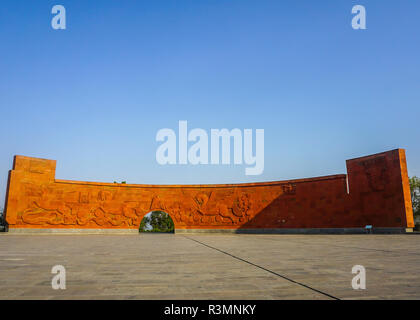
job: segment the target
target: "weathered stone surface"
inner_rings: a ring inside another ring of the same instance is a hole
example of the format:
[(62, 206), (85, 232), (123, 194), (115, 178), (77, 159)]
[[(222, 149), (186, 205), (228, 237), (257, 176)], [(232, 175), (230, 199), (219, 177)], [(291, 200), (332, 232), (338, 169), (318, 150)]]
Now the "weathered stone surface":
[(347, 161), (347, 175), (343, 174), (314, 178), (273, 182), (213, 185), (143, 185), (103, 183), (59, 180), (55, 178), (56, 161), (19, 156), (15, 156), (13, 168), (10, 172), (6, 201), (6, 218), (10, 229), (19, 228), (30, 228), (137, 229), (144, 215), (153, 210), (162, 210), (170, 214), (175, 224), (175, 229), (194, 229), (323, 228), (360, 228), (366, 225), (383, 228), (413, 228), (413, 218), (404, 150), (398, 149)]

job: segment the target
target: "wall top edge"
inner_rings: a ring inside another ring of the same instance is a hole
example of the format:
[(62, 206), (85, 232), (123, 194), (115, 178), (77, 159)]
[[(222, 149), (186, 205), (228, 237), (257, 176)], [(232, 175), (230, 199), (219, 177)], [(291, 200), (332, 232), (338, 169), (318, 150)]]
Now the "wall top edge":
[(395, 148), (397, 149), (394, 149), (386, 151), (373, 154), (371, 154), (363, 156), (347, 159), (346, 162), (363, 159), (374, 158), (376, 157), (385, 155), (390, 153), (399, 152), (405, 152), (405, 149), (399, 148)]
[(264, 186), (280, 185), (289, 184), (293, 184), (300, 183), (321, 181), (326, 180), (332, 180), (345, 179), (347, 174), (338, 174), (336, 175), (332, 175), (317, 177), (298, 179), (275, 181), (262, 182), (248, 183), (224, 184), (202, 184), (180, 185), (171, 185), (139, 184), (130, 184), (112, 183), (98, 182), (80, 181), (70, 180), (56, 179), (54, 183), (73, 184), (81, 185), (100, 186), (120, 187), (124, 188), (128, 187), (143, 188), (210, 188), (233, 187), (241, 187)]

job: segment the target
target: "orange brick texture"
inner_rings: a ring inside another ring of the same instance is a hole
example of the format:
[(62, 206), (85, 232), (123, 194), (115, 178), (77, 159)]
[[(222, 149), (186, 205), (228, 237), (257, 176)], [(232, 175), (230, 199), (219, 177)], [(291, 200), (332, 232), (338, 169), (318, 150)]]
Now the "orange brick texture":
[(177, 229), (314, 228), (359, 228), (367, 225), (390, 228), (410, 228), (414, 226), (405, 155), (405, 150), (398, 149), (382, 153), (347, 161), (347, 175), (343, 174), (314, 178), (273, 182), (213, 185), (146, 185), (101, 183), (63, 180), (55, 179), (56, 161), (20, 156), (15, 156), (12, 170), (10, 171), (6, 199), (6, 220), (11, 228), (138, 229), (143, 216), (152, 210), (161, 210), (170, 214)]

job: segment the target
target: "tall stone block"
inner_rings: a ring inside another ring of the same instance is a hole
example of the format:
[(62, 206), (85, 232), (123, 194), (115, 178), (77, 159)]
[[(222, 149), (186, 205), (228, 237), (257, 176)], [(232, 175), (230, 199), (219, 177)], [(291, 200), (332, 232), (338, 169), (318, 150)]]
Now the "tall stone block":
[(355, 223), (360, 224), (369, 224), (374, 226), (389, 227), (406, 227), (410, 228), (414, 226), (412, 208), (406, 162), (405, 151), (400, 149), (390, 151), (355, 159), (347, 160), (348, 181), (351, 199), (349, 209), (352, 214), (356, 216)]

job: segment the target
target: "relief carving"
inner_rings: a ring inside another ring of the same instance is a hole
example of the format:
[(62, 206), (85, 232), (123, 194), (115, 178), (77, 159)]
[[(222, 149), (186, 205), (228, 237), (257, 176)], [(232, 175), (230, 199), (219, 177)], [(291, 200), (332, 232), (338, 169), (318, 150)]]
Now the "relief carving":
[(387, 165), (385, 157), (380, 157), (378, 158), (362, 161), (361, 164), (363, 166), (365, 174), (368, 180), (368, 185), (372, 191), (381, 191), (385, 190), (387, 183), (388, 185), (389, 177), (387, 171)]
[(295, 195), (296, 193), (296, 184), (292, 184), (291, 183), (283, 185), (282, 184), (283, 193), (287, 195)]
[(174, 221), (176, 228), (198, 228), (283, 227), (286, 220), (288, 227), (307, 227), (312, 225), (330, 227), (364, 225), (368, 224), (379, 225), (387, 223), (386, 227), (406, 227), (410, 217), (402, 198), (409, 187), (404, 185), (400, 178), (407, 173), (402, 168), (403, 150), (392, 151), (363, 158), (348, 160), (348, 177), (351, 182), (349, 194), (345, 189), (345, 175), (303, 179), (299, 181), (281, 181), (270, 183), (254, 183), (241, 185), (153, 186), (94, 183), (60, 180), (54, 178), (55, 161), (17, 156), (10, 178), (6, 207), (6, 219), (11, 227), (58, 228), (138, 228), (144, 215), (153, 210), (161, 210), (168, 213)]
[[(115, 193), (105, 190), (95, 192), (84, 190), (78, 192), (77, 202), (75, 200), (75, 191), (57, 189), (53, 198), (63, 200), (62, 205), (55, 207), (41, 195), (40, 189), (27, 187), (38, 200), (31, 202), (21, 215), (21, 224), (38, 225), (56, 225), (78, 226), (87, 228), (106, 227), (138, 227), (144, 215), (150, 211), (159, 210), (167, 212), (173, 219), (176, 224), (184, 226), (204, 225), (232, 225), (249, 221), (252, 204), (249, 193), (241, 193), (230, 190), (226, 192), (206, 192), (200, 191), (196, 193), (181, 191), (177, 195), (167, 198), (164, 202), (162, 192), (144, 193), (150, 198), (142, 197), (143, 192), (133, 192), (129, 195), (132, 200), (117, 201)], [(126, 196), (120, 199), (127, 199)]]

